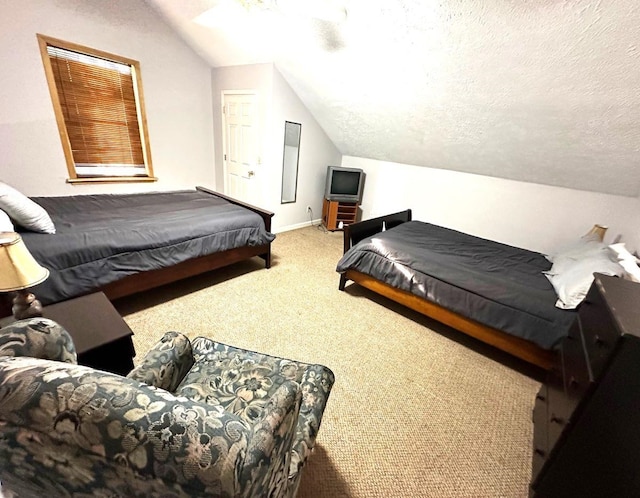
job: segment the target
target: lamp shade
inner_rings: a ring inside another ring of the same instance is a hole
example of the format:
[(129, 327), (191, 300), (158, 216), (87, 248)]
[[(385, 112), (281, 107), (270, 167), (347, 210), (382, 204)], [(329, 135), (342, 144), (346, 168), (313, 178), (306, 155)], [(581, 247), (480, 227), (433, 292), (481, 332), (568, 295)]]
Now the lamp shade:
[(592, 235), (594, 235), (598, 237), (600, 241), (603, 241), (604, 239), (605, 234), (608, 228), (607, 226), (599, 225), (600, 224), (595, 224), (589, 231), (585, 236)]
[(45, 268), (39, 265), (28, 250), (19, 234), (12, 232), (2, 232), (0, 235), (0, 292), (7, 292), (25, 289), (36, 285), (44, 281), (49, 275), (49, 271)]

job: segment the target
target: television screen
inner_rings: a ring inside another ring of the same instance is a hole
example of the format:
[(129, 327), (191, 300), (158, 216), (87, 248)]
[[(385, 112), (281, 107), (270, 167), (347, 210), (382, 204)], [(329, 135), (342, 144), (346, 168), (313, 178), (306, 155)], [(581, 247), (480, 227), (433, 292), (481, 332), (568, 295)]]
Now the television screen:
[(347, 202), (351, 202), (356, 203), (361, 201), (365, 172), (357, 168), (349, 168), (334, 166), (328, 166), (327, 171), (325, 191), (325, 198), (330, 201)]
[(358, 195), (359, 191), (360, 177), (360, 172), (354, 171), (347, 171), (333, 170), (330, 192), (333, 195)]

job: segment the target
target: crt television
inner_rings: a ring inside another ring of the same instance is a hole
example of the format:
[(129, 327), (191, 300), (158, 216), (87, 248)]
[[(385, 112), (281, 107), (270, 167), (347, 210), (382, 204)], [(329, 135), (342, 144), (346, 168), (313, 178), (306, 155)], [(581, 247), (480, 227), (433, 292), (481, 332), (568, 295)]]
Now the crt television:
[(365, 174), (363, 170), (355, 168), (350, 168), (334, 166), (328, 166), (327, 171), (325, 191), (324, 197), (328, 200), (332, 201), (361, 203)]

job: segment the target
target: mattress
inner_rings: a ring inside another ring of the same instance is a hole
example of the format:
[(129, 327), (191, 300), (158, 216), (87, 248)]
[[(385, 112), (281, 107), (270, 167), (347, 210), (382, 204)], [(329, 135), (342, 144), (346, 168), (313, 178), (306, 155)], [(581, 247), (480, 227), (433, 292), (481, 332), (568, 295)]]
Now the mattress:
[(555, 308), (557, 295), (543, 272), (552, 266), (542, 254), (496, 242), (420, 221), (410, 221), (360, 241), (344, 254), (336, 267), (339, 273), (352, 269), (371, 276), (396, 288), (404, 290), (478, 322), (530, 341), (545, 349), (553, 349), (567, 333), (576, 312)]
[(80, 295), (135, 273), (167, 267), (193, 258), (240, 247), (266, 245), (276, 237), (266, 231), (262, 217), (254, 212), (211, 194), (196, 190), (169, 191), (137, 194), (110, 194), (55, 197), (32, 197), (34, 201), (47, 210), (56, 227), (56, 234), (51, 235), (22, 231), (21, 235), (27, 247), (39, 263), (50, 270), (49, 279), (32, 289), (44, 305)]

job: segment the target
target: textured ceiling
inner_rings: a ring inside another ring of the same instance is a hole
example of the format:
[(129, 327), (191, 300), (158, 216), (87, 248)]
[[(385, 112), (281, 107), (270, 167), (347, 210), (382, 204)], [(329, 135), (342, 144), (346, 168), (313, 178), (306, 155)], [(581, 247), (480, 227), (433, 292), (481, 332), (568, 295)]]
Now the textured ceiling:
[[(146, 0), (214, 67), (273, 61), (343, 154), (628, 196), (640, 195), (640, 4), (635, 0), (344, 0), (348, 14), (345, 22), (333, 23), (282, 12), (273, 1), (268, 9), (234, 9), (229, 0)], [(192, 20), (213, 7), (207, 14), (211, 28)]]

